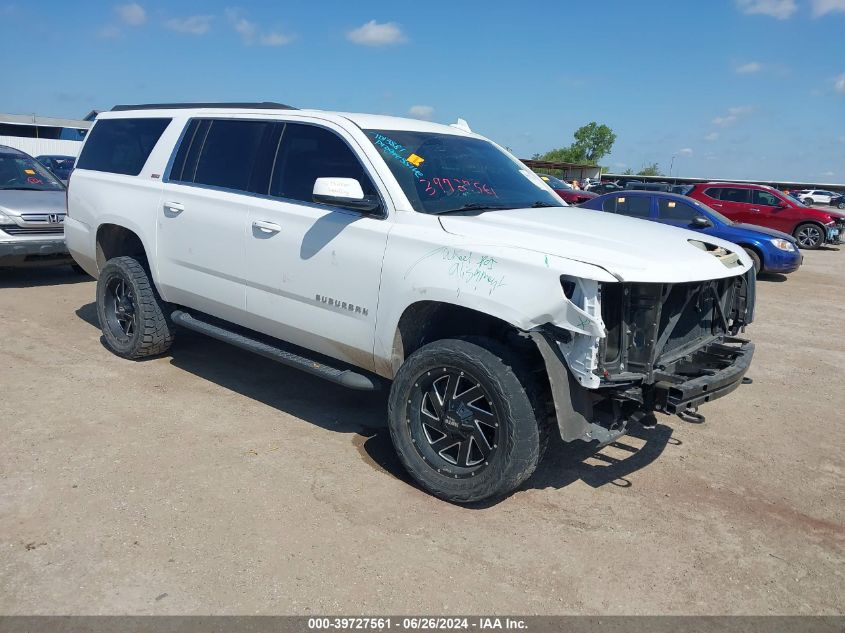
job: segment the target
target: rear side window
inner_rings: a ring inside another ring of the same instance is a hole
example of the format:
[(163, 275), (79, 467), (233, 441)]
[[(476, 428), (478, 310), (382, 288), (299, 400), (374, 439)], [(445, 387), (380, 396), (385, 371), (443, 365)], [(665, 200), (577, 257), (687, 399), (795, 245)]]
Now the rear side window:
[(750, 196), (751, 190), (739, 188), (726, 188), (722, 190), (721, 200), (738, 203), (750, 203)]
[(322, 177), (353, 178), (359, 181), (365, 195), (377, 195), (377, 190), (358, 159), (348, 145), (336, 134), (324, 128), (306, 124), (288, 123), (285, 127), (275, 165), (269, 195), (307, 202), (313, 202), (313, 189), (316, 179)]
[[(275, 145), (270, 149), (270, 137), (278, 126), (271, 122), (230, 119), (232, 120), (210, 120), (200, 145), (195, 137), (192, 142), (198, 151), (191, 152), (198, 156), (191, 181), (195, 183), (242, 191), (266, 193), (266, 184), (272, 162), (272, 154), (268, 150), (275, 150)], [(184, 171), (182, 177), (184, 182), (185, 178)]]
[(648, 196), (637, 196), (619, 195), (606, 200), (603, 205), (603, 210), (608, 211), (627, 216), (641, 218), (651, 218), (651, 198)]
[(705, 195), (711, 198), (716, 200), (720, 199), (720, 197), (722, 190), (721, 188), (709, 188), (704, 191)]
[(139, 175), (149, 156), (167, 126), (171, 122), (171, 118), (141, 118), (139, 119), (104, 119), (96, 122), (77, 162), (76, 168), (127, 175)]

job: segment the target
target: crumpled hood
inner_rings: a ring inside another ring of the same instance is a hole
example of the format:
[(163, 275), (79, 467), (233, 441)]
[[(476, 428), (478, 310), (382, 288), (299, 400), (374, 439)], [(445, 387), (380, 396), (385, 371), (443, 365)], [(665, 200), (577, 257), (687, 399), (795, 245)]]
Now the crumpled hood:
[[(730, 242), (654, 222), (573, 207), (551, 207), (489, 211), (473, 215), (444, 215), (439, 218), (445, 231), (467, 238), (477, 244), (488, 244), (529, 250), (596, 265), (624, 281), (677, 283), (727, 277), (741, 274), (750, 267), (750, 261), (743, 250)], [(712, 254), (689, 243), (690, 239), (721, 246), (739, 255), (742, 263), (729, 268)]]
[(64, 214), (66, 210), (66, 204), (65, 191), (4, 190), (0, 189), (0, 212), (9, 215), (17, 215), (33, 213), (59, 213)]

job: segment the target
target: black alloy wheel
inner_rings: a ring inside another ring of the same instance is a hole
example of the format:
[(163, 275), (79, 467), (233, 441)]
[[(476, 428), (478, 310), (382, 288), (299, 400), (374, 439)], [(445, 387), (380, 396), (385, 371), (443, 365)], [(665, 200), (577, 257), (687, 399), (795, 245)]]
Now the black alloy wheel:
[(429, 372), (418, 380), (411, 396), (410, 415), (408, 421), (410, 435), (417, 451), (424, 460), (437, 470), (459, 478), (475, 476), (488, 465), (499, 445), (499, 418), (492, 400), (478, 381), (456, 367), (443, 367)]
[(105, 309), (106, 323), (113, 335), (119, 339), (131, 339), (137, 331), (135, 297), (131, 287), (123, 277), (114, 277), (107, 283), (105, 291)]
[(157, 293), (144, 260), (130, 256), (121, 256), (109, 260), (101, 270), (97, 283), (97, 311), (104, 342), (111, 351), (124, 358), (137, 359), (158, 355), (168, 350), (174, 338), (174, 327), (169, 318), (172, 308), (165, 303)]

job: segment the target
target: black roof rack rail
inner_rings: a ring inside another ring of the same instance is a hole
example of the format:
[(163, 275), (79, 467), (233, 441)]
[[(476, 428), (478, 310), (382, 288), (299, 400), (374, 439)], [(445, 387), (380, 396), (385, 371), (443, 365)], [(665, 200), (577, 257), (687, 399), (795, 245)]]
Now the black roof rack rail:
[(287, 105), (274, 102), (223, 102), (221, 103), (169, 103), (147, 104), (124, 104), (112, 106), (111, 111), (145, 110), (156, 109), (179, 109), (202, 108), (233, 108), (256, 109), (272, 109), (293, 110), (298, 108)]

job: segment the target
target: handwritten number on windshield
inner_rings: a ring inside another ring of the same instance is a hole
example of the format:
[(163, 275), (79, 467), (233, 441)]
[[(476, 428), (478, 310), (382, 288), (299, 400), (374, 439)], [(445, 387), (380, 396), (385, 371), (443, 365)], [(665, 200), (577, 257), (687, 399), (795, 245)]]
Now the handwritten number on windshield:
[(456, 194), (476, 193), (496, 197), (498, 196), (494, 189), (487, 184), (475, 181), (453, 178), (441, 178), (437, 177), (430, 180), (421, 178), (419, 182), (425, 186), (425, 193), (430, 197), (434, 197), (438, 195), (444, 195), (448, 196)]

